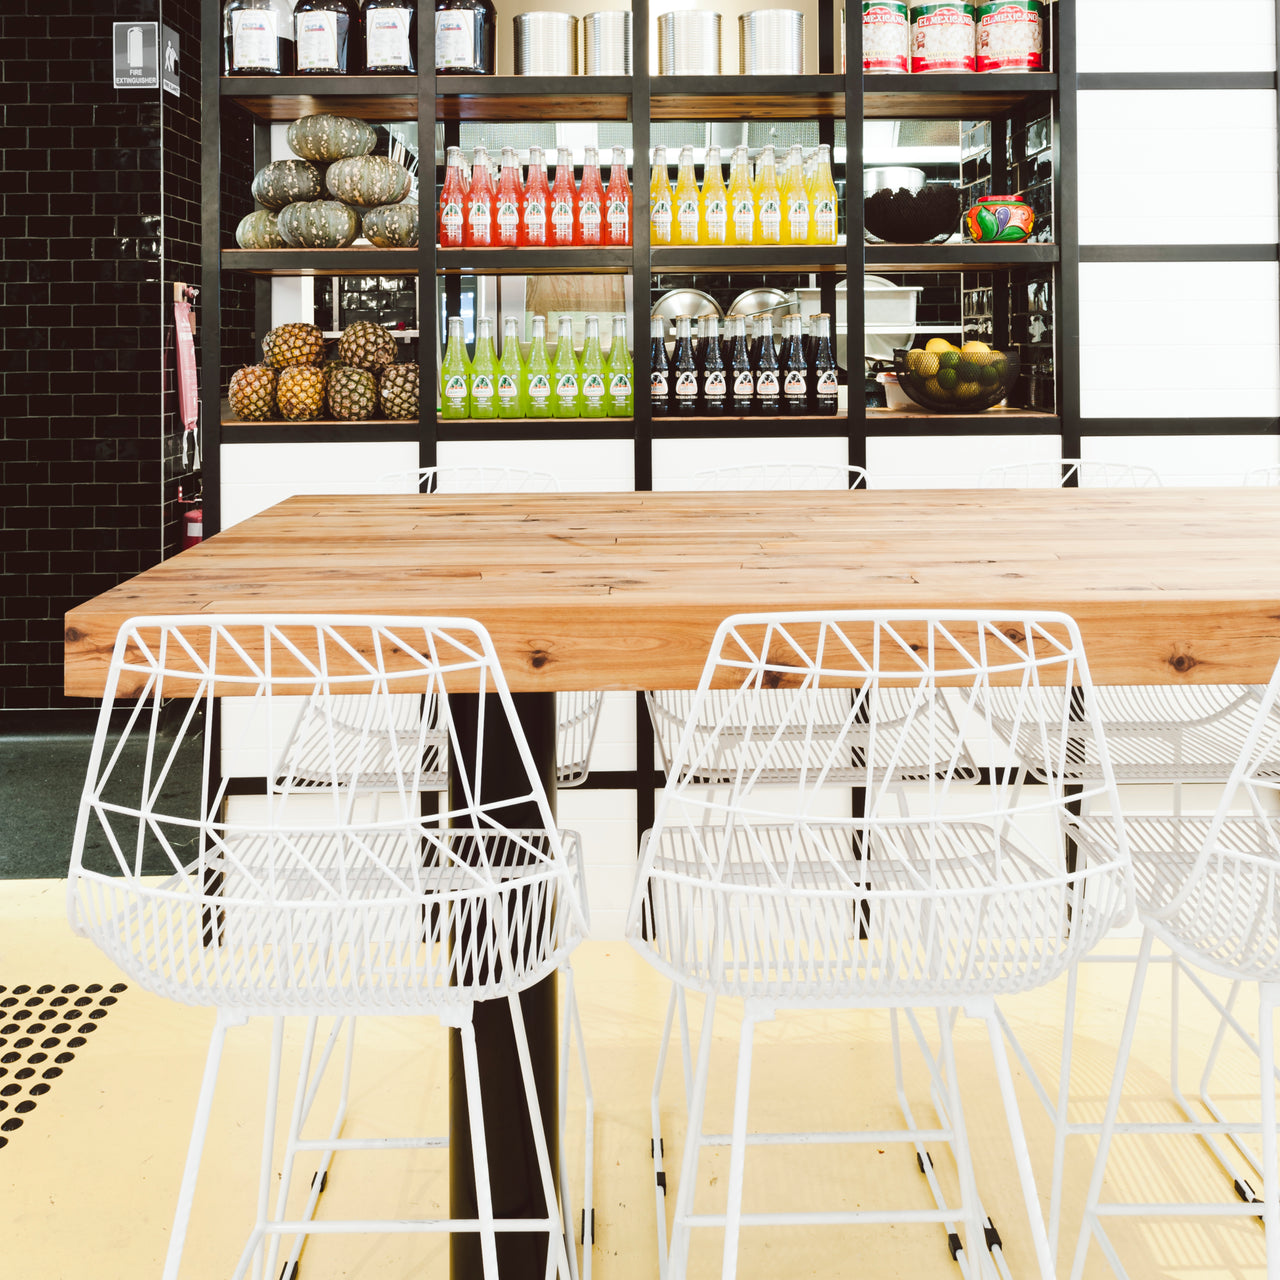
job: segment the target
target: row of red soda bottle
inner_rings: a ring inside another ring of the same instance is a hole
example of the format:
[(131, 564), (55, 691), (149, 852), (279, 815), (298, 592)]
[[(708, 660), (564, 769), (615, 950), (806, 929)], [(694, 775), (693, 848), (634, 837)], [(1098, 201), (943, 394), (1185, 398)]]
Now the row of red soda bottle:
[(439, 203), (438, 242), (441, 247), (628, 246), (632, 243), (632, 193), (627, 177), (625, 149), (613, 147), (607, 185), (603, 182), (596, 147), (586, 146), (581, 182), (576, 182), (571, 148), (557, 148), (554, 184), (548, 182), (542, 147), (530, 146), (527, 180), (522, 178), (519, 158), (514, 147), (503, 147), (496, 184), (486, 148), (479, 146), (475, 149), (469, 175), (460, 147), (447, 149), (445, 178)]

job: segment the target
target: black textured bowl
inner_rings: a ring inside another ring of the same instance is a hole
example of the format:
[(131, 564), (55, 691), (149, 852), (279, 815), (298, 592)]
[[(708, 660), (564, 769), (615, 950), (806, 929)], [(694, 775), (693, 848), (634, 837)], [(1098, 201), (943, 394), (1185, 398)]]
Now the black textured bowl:
[(905, 350), (894, 349), (894, 366), (900, 389), (913, 401), (929, 411), (951, 413), (969, 413), (988, 409), (1004, 400), (1016, 382), (1019, 372), (1019, 361), (1016, 353)]
[(955, 233), (960, 229), (961, 201), (958, 189), (945, 184), (931, 184), (915, 194), (904, 188), (893, 191), (885, 187), (864, 198), (864, 226), (867, 233), (875, 239), (897, 243), (923, 243)]

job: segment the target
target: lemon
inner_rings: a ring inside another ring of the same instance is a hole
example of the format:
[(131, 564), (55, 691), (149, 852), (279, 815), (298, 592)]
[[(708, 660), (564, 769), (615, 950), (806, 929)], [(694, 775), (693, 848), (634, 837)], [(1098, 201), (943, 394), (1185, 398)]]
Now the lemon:
[(928, 340), (925, 347), (925, 351), (930, 352), (949, 352), (955, 350), (954, 346), (948, 341), (941, 338), (935, 337)]
[(924, 392), (930, 397), (939, 400), (945, 400), (949, 398), (947, 391), (942, 387), (937, 379), (929, 379), (924, 386)]
[(914, 372), (919, 369), (925, 353), (917, 349), (913, 349), (906, 352), (905, 364), (908, 371)]
[(958, 381), (957, 372), (953, 369), (948, 368), (939, 370), (936, 381), (938, 385), (945, 390), (949, 391), (955, 389)]
[(969, 340), (964, 343), (960, 349), (963, 353), (972, 352), (989, 352), (990, 350), (987, 344), (977, 340)]
[(940, 358), (937, 354), (920, 352), (920, 360), (915, 371), (926, 378), (932, 378), (938, 373), (940, 366)]
[(982, 393), (983, 388), (980, 383), (968, 381), (959, 383), (955, 390), (955, 399), (959, 402), (966, 402), (978, 398)]

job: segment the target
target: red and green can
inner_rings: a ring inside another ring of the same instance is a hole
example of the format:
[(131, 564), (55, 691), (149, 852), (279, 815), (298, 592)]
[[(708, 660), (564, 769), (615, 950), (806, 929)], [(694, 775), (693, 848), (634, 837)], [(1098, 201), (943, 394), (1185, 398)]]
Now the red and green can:
[(971, 72), (975, 70), (975, 4), (968, 0), (913, 0), (911, 7), (912, 36), (911, 73), (948, 72)]
[(864, 72), (891, 73), (907, 73), (910, 69), (911, 27), (907, 0), (862, 0), (862, 43)]
[(982, 0), (978, 7), (977, 25), (976, 67), (978, 71), (997, 71), (1012, 72), (1041, 70), (1043, 65), (1042, 0)]

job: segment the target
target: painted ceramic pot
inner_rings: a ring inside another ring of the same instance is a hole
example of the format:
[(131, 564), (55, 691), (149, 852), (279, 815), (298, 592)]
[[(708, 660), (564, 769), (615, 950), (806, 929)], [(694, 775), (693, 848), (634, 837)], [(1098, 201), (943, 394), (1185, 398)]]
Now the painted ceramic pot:
[(1025, 240), (1031, 232), (1034, 224), (1034, 209), (1015, 195), (989, 195), (979, 199), (977, 203), (964, 214), (964, 226), (969, 238), (976, 242), (1019, 242)]

